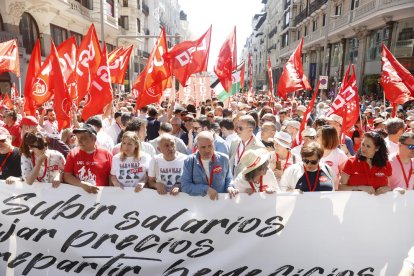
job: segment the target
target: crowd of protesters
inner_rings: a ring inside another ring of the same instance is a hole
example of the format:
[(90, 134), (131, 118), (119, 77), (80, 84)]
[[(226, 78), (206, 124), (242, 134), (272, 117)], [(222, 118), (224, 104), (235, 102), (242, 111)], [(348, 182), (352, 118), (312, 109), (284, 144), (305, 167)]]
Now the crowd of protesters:
[(414, 146), (414, 111), (408, 106), (400, 106), (395, 117), (391, 117), (391, 109), (381, 101), (362, 99), (360, 108), (361, 118), (347, 133), (342, 133), (343, 117), (334, 114), (326, 117), (330, 104), (330, 100), (319, 100), (310, 114), (303, 132), (298, 131), (310, 101), (300, 98), (270, 101), (263, 95), (258, 95), (253, 98), (235, 96), (226, 105), (215, 98), (199, 104), (166, 101), (137, 110), (127, 99), (107, 108), (105, 114), (91, 117), (84, 123), (79, 115), (82, 109), (73, 110), (73, 127), (60, 130), (53, 108), (39, 108), (36, 116), (25, 116), (21, 111), (22, 105), (17, 101), (13, 110), (1, 106), (0, 137), (0, 176), (8, 185), (20, 181), (30, 185), (35, 182), (51, 183), (55, 188), (63, 183), (80, 187), (88, 193), (98, 193), (98, 186), (133, 187), (136, 193), (146, 188), (155, 190), (162, 195), (167, 194), (176, 195), (181, 192), (194, 196), (207, 196), (212, 199), (218, 199), (220, 193), (228, 193), (232, 198), (238, 193), (251, 194), (257, 192), (275, 193), (287, 191), (311, 192), (316, 191), (361, 191), (377, 195), (393, 190), (412, 190), (414, 185), (413, 170)]

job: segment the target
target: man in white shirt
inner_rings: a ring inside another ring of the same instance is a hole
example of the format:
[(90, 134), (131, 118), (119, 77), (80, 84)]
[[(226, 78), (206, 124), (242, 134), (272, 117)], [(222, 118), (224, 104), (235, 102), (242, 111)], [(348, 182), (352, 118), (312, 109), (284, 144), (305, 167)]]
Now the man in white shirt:
[(123, 126), (121, 120), (122, 112), (117, 111), (114, 115), (115, 122), (109, 127), (106, 129), (105, 130), (105, 131), (111, 138), (114, 144), (116, 144), (118, 136), (122, 130)]
[(97, 135), (96, 144), (102, 148), (103, 148), (111, 152), (114, 146), (114, 143), (111, 137), (106, 133), (102, 130), (102, 120), (97, 116), (93, 116), (88, 119), (86, 123), (92, 125), (95, 129), (97, 133)]
[(233, 120), (229, 118), (224, 118), (219, 124), (222, 133), (222, 137), (226, 140), (225, 141), (229, 148), (230, 148), (231, 142), (238, 137), (237, 133), (235, 131)]
[(48, 120), (44, 121), (44, 116), (40, 116), (39, 119), (39, 125), (43, 128), (45, 132), (52, 136), (57, 137), (59, 137), (58, 123), (56, 119), (56, 114), (53, 108), (49, 108), (47, 109), (46, 110), (46, 115), (47, 119)]
[(386, 128), (388, 135), (389, 136), (383, 140), (385, 140), (389, 155), (388, 156), (398, 153), (399, 147), (398, 145), (399, 141), (399, 137), (404, 133), (405, 127), (404, 121), (398, 118), (391, 118), (386, 121)]
[(187, 156), (176, 151), (175, 138), (171, 134), (165, 133), (158, 137), (158, 141), (157, 150), (162, 153), (153, 158), (150, 163), (148, 173), (149, 179), (148, 186), (157, 190), (158, 194), (162, 195), (169, 193), (172, 195), (177, 195), (181, 189), (181, 178), (184, 162)]

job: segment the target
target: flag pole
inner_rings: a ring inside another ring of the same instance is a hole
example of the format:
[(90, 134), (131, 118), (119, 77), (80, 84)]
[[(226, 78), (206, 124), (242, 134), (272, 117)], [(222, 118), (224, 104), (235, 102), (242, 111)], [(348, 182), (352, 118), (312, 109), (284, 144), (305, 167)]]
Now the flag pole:
[(17, 78), (19, 79), (19, 91), (18, 89), (19, 93), (19, 97), (21, 98), (22, 97), (21, 92), (22, 94), (21, 90), (22, 91), (21, 85), (22, 87), (22, 82), (21, 77)]

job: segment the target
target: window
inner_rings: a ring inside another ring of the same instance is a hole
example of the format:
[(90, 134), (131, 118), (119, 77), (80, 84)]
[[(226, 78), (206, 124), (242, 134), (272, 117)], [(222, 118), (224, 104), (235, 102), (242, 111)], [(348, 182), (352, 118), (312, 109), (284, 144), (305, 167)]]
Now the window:
[(301, 38), (301, 30), (298, 30), (297, 33), (297, 40), (300, 40)]
[(112, 0), (106, 0), (106, 14), (111, 16), (114, 17), (115, 15), (114, 5), (114, 1)]
[(290, 11), (288, 11), (288, 12), (284, 14), (284, 27), (288, 26), (290, 21)]
[(67, 30), (58, 26), (50, 24), (51, 33), (51, 37), (53, 41), (56, 46), (60, 45), (61, 43), (67, 39), (68, 39), (68, 34)]
[(317, 30), (318, 26), (318, 20), (316, 19), (314, 19), (312, 23), (312, 28), (313, 32)]
[(351, 6), (351, 10), (353, 10), (359, 7), (360, 1), (361, 0), (352, 0)]
[(137, 18), (137, 32), (140, 33), (141, 33), (141, 23), (139, 18)]
[(388, 42), (388, 28), (385, 28), (374, 31), (368, 36), (368, 40), (366, 56), (366, 61), (377, 61), (381, 60), (382, 52), (382, 46), (383, 42), (386, 46)]
[(141, 8), (140, 0), (137, 0), (137, 9), (140, 10)]
[(337, 44), (332, 44), (331, 49), (331, 65), (332, 67), (336, 67), (340, 65), (342, 61), (343, 52), (342, 43), (335, 43)]
[(32, 16), (28, 13), (24, 12), (19, 23), (19, 29), (20, 33), (23, 37), (23, 44), (26, 49), (26, 53), (29, 54), (31, 53), (36, 41), (39, 37), (39, 30), (36, 22)]
[(306, 25), (305, 24), (304, 31), (304, 36), (307, 36), (308, 34), (308, 29)]
[(335, 6), (335, 15), (341, 15), (342, 13), (342, 4), (339, 4)]
[(74, 36), (76, 40), (78, 46), (79, 45), (80, 45), (82, 41), (83, 37), (84, 36), (80, 34), (72, 31), (70, 31), (70, 36)]
[(323, 14), (322, 21), (322, 26), (324, 27), (326, 24), (326, 14)]
[(3, 20), (1, 14), (0, 15), (0, 31), (4, 31)]
[(287, 46), (288, 46), (289, 42), (289, 40), (288, 42), (289, 38), (288, 33), (286, 33), (282, 35), (282, 46), (281, 44), (282, 48), (283, 48)]
[(111, 53), (116, 47), (114, 45), (110, 44), (106, 44), (107, 48), (107, 53)]
[(128, 7), (128, 0), (123, 0), (122, 3), (123, 8), (124, 7)]
[(118, 25), (125, 29), (125, 30), (129, 30), (129, 20), (128, 16), (121, 16), (118, 21)]
[(89, 8), (87, 9), (93, 10), (93, 0), (75, 0), (78, 2), (84, 7)]
[(348, 52), (346, 64), (350, 62), (356, 64), (357, 62), (358, 54), (359, 40), (356, 38), (351, 38), (350, 40), (349, 38), (348, 49), (349, 47)]

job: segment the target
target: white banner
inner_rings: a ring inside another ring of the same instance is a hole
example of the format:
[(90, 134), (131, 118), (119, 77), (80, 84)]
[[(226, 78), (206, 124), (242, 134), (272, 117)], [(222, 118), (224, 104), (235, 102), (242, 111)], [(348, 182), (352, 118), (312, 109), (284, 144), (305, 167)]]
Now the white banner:
[(342, 276), (397, 275), (410, 248), (414, 243), (414, 192), (409, 192), (404, 195), (394, 192), (379, 196), (371, 196), (362, 192), (345, 192), (267, 195), (268, 194), (240, 195), (234, 200), (221, 193), (218, 201), (200, 197), (159, 195), (153, 190), (145, 189), (139, 193), (134, 193), (132, 189), (104, 188), (96, 195), (85, 194), (82, 189), (63, 184), (55, 190), (49, 184), (37, 184), (30, 186), (25, 184), (9, 185), (0, 182), (0, 275), (10, 276), (31, 275), (43, 276), (76, 275), (247, 275), (313, 275)]

